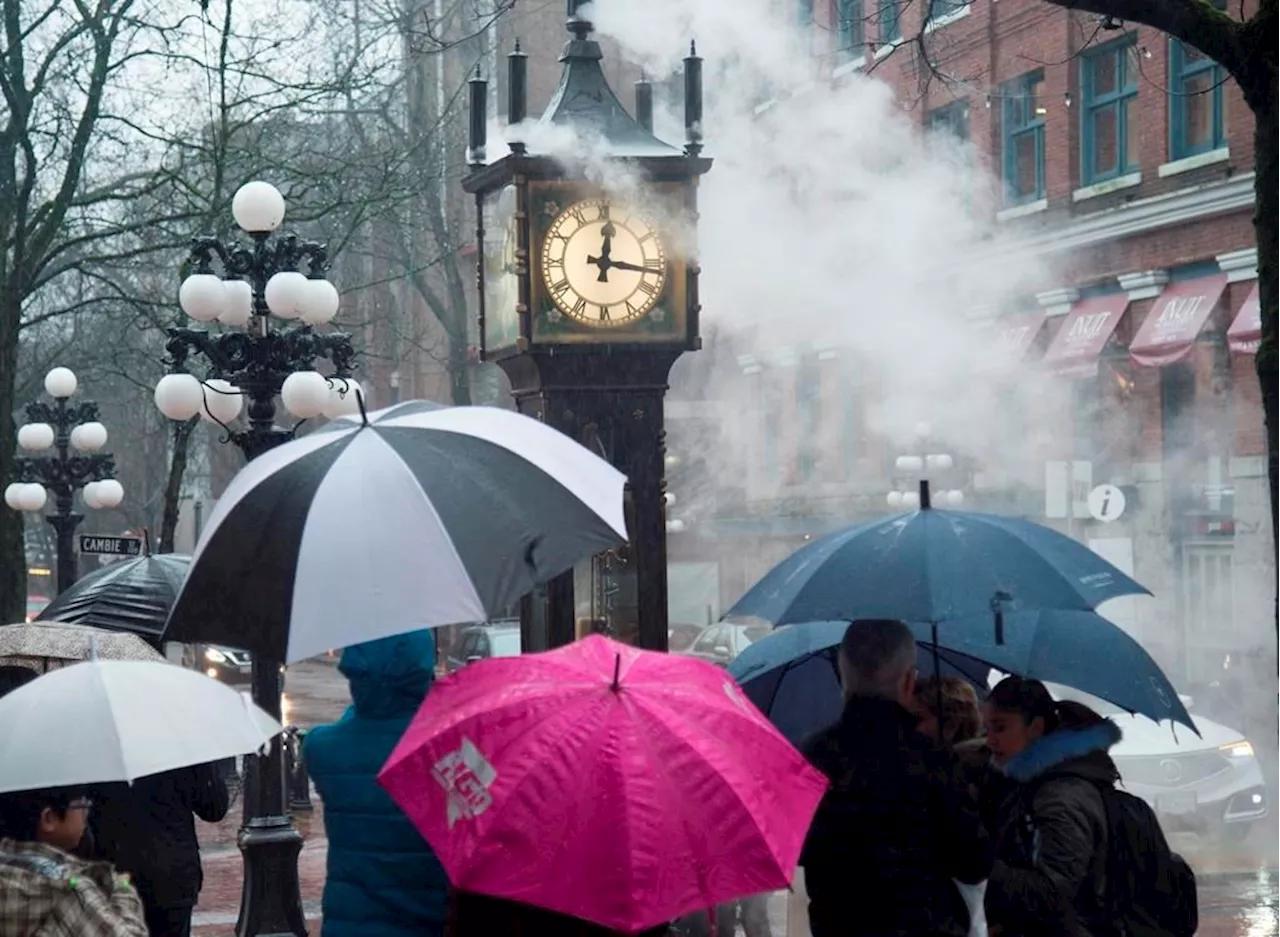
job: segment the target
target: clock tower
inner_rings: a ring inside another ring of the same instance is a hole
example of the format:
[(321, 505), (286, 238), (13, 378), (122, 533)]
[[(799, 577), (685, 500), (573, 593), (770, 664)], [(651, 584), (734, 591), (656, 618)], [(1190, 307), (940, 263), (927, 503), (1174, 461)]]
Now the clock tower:
[[(485, 157), (487, 84), (478, 73), (471, 83), (469, 174), (462, 184), (476, 198), (480, 350), (483, 360), (495, 362), (507, 373), (519, 411), (555, 427), (607, 459), (628, 477), (626, 504), (629, 542), (581, 564), (525, 599), (521, 610), (523, 650), (539, 650), (568, 643), (586, 629), (598, 630), (648, 649), (667, 649), (666, 516), (664, 498), (664, 400), (670, 368), (682, 353), (699, 349), (696, 184), (712, 163), (701, 155), (701, 61), (692, 45), (684, 66), (686, 143), (678, 149), (652, 134), (652, 88), (644, 79), (636, 83), (635, 117), (627, 112), (603, 77), (600, 45), (590, 38), (593, 25), (578, 13), (584, 0), (567, 0), (569, 39), (561, 56), (562, 78), (544, 114), (534, 123), (525, 121), (525, 55), (517, 48), (508, 58), (508, 116), (511, 153), (490, 163)], [(562, 141), (554, 153), (538, 152), (543, 141)]]

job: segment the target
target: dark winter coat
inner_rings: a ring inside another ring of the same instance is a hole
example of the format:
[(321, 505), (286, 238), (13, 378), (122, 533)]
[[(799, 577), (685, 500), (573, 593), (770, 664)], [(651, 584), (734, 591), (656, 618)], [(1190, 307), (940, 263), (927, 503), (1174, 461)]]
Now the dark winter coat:
[(1110, 933), (1105, 908), (1107, 833), (1106, 809), (1099, 785), (1113, 786), (1119, 774), (1107, 750), (1121, 739), (1120, 729), (1110, 721), (1081, 730), (1061, 730), (1042, 737), (1006, 764), (1004, 773), (1015, 785), (1001, 806), (996, 823), (996, 859), (985, 895), (988, 924), (1002, 927), (1005, 937), (1095, 937)]
[(119, 871), (128, 873), (147, 908), (184, 908), (196, 905), (203, 879), (199, 847), (194, 820), (196, 816), (207, 822), (219, 822), (229, 811), (229, 795), (222, 773), (213, 765), (200, 765), (137, 779), (131, 786), (123, 783), (103, 785), (93, 791), (95, 804), (90, 821), (95, 854), (110, 861)]
[(930, 937), (964, 937), (968, 930), (968, 912), (952, 879), (974, 884), (986, 878), (991, 865), (990, 845), (956, 758), (916, 731), (917, 719), (894, 702), (857, 697), (846, 704), (840, 721), (808, 740), (803, 747), (808, 758), (832, 783), (814, 817), (801, 857), (810, 903), (812, 937), (877, 937), (923, 935)]
[(328, 843), (327, 875), (323, 896), (323, 937), (440, 937), (447, 914), (447, 878), (434, 853), (409, 820), (375, 779), (422, 703), (434, 678), (435, 644), (431, 631), (422, 631), (349, 647), (343, 654), (338, 668), (348, 678), (353, 704), (338, 722), (314, 729), (305, 737), (303, 753), (306, 766), (323, 802)]
[(991, 750), (987, 747), (985, 738), (975, 738), (955, 745), (952, 749), (960, 763), (961, 771), (978, 805), (979, 813), (985, 828), (990, 831), (995, 829), (998, 819), (998, 814), (1006, 796), (1017, 785), (1001, 771), (995, 767), (991, 760)]

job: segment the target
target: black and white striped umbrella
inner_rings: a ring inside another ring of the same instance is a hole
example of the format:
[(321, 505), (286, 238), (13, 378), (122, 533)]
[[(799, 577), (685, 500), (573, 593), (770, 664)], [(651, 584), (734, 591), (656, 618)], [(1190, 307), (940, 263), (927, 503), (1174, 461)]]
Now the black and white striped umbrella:
[(195, 550), (189, 574), (169, 616), (165, 640), (223, 644), (289, 663), (335, 648), (426, 627), (490, 619), (539, 584), (571, 568), (579, 560), (626, 540), (623, 500), (625, 476), (584, 447), (546, 425), (513, 412), (487, 407), (449, 407), (415, 400), (362, 416), (346, 417), (257, 457), (236, 475), (217, 504)]

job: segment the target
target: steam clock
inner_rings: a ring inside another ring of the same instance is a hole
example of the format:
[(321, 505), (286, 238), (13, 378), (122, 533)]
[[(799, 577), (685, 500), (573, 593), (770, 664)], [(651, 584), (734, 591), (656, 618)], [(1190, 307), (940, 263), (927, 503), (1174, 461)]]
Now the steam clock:
[[(692, 46), (684, 64), (686, 142), (682, 150), (658, 139), (652, 132), (652, 89), (643, 79), (636, 83), (636, 116), (628, 114), (604, 79), (599, 44), (590, 38), (593, 25), (578, 13), (583, 0), (567, 0), (569, 39), (561, 56), (563, 75), (549, 106), (535, 125), (525, 123), (525, 55), (517, 49), (508, 58), (510, 134), (530, 142), (510, 142), (511, 153), (490, 163), (485, 159), (487, 83), (477, 74), (471, 83), (470, 172), (463, 186), (476, 197), (480, 352), (506, 372), (519, 410), (577, 439), (626, 473), (629, 542), (560, 577), (524, 601), (521, 617), (525, 651), (568, 644), (586, 625), (648, 649), (667, 649), (667, 587), (664, 488), (664, 400), (670, 369), (681, 353), (699, 348), (696, 190), (711, 161), (701, 156), (701, 62)], [(534, 152), (540, 139), (574, 140), (583, 158)]]

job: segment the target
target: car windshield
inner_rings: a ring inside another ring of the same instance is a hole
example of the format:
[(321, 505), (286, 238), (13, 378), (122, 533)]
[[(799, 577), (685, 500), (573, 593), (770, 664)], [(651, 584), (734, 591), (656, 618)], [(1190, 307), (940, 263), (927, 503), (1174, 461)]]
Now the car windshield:
[(1069, 700), (1081, 703), (1089, 707), (1100, 715), (1109, 716), (1121, 714), (1125, 712), (1122, 708), (1078, 689), (1052, 683), (1045, 683), (1046, 687), (1056, 700)]
[(490, 632), (491, 655), (496, 657), (519, 656), (521, 652), (521, 643), (519, 631), (518, 630)]
[(771, 633), (772, 629), (767, 626), (759, 625), (752, 625), (744, 628), (745, 637), (752, 643), (759, 641)]

